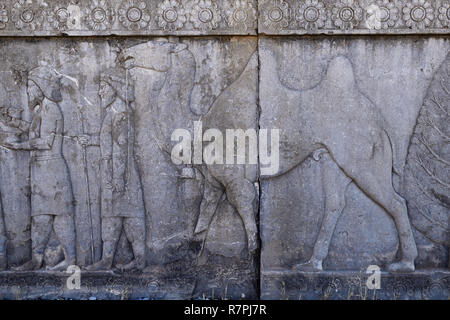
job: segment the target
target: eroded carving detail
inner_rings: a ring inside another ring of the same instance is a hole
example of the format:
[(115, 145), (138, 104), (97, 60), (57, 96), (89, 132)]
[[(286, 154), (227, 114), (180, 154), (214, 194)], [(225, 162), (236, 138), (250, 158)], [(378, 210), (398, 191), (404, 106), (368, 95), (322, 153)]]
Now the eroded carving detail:
[(240, 30), (245, 30), (243, 31), (254, 29), (256, 26), (257, 18), (256, 20), (257, 14), (256, 10), (254, 7), (252, 1), (248, 0), (228, 0), (225, 5), (226, 5), (227, 22), (230, 27)]
[(193, 0), (186, 5), (186, 7), (188, 12), (190, 12), (190, 21), (193, 25), (195, 29), (208, 30), (212, 30), (218, 27), (219, 23), (222, 19), (221, 14), (216, 3), (215, 3), (210, 0)]
[(407, 27), (410, 27), (414, 29), (425, 29), (426, 27), (430, 27), (435, 17), (434, 13), (434, 9), (431, 5), (430, 1), (420, 0), (414, 0), (411, 2), (406, 4), (403, 8), (403, 18)]
[(282, 0), (272, 0), (267, 4), (265, 4), (266, 8), (262, 13), (262, 24), (270, 29), (280, 30), (288, 27), (289, 23), (291, 19), (291, 10), (289, 7), (288, 3)]
[(317, 0), (308, 0), (303, 3), (301, 3), (297, 9), (296, 19), (298, 22), (300, 27), (309, 30), (319, 29), (324, 27), (328, 17), (324, 5), (321, 1)]
[(338, 27), (343, 30), (350, 30), (357, 26), (362, 19), (362, 14), (363, 10), (358, 4), (358, 2), (353, 0), (342, 0), (337, 2), (335, 6), (332, 9), (332, 19), (334, 24)]
[(85, 14), (84, 18), (85, 22), (89, 29), (96, 31), (103, 30), (111, 29), (113, 23), (115, 19), (115, 12), (114, 8), (111, 8), (109, 3), (105, 0), (92, 0), (89, 7), (85, 8), (84, 13)]
[(150, 12), (148, 11), (146, 2), (141, 0), (125, 0), (121, 5), (118, 11), (119, 16), (119, 20), (124, 27), (131, 30), (137, 30), (142, 29), (147, 27), (151, 19)]
[(5, 5), (4, 4), (0, 4), (0, 30), (6, 28), (6, 24), (9, 20), (8, 10), (7, 10)]
[(11, 13), (11, 21), (14, 22), (15, 27), (20, 30), (23, 29), (27, 29), (31, 31), (39, 30), (42, 26), (44, 18), (43, 8), (36, 2), (32, 1), (22, 0), (17, 0), (14, 4)]
[(165, 30), (177, 30), (182, 28), (187, 21), (186, 14), (185, 10), (181, 3), (175, 0), (165, 0), (159, 4), (157, 9), (158, 21), (158, 26)]

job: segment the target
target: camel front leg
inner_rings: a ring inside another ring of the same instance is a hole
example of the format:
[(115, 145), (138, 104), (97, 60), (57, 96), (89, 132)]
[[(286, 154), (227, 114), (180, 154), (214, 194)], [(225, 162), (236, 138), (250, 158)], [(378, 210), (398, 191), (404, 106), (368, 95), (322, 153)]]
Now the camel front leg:
[(345, 193), (348, 186), (351, 181), (337, 165), (328, 153), (321, 157), (323, 162), (322, 175), (322, 183), (325, 200), (325, 211), (318, 237), (315, 243), (312, 255), (308, 262), (294, 266), (295, 270), (311, 272), (315, 272), (324, 270), (322, 264), (328, 255), (329, 248), (334, 231), (339, 218), (340, 217), (345, 206)]

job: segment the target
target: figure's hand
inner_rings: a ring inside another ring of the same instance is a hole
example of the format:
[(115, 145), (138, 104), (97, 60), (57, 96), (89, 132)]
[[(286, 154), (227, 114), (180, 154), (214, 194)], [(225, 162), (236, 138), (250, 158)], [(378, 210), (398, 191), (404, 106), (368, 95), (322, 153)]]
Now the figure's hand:
[(9, 112), (10, 111), (6, 108), (1, 107), (0, 110), (0, 121), (4, 123), (5, 124), (9, 124), (12, 120), (13, 119), (10, 115)]
[(114, 188), (114, 186), (112, 182), (113, 181), (109, 181), (109, 180), (104, 183), (104, 188), (108, 190), (113, 190)]
[(123, 193), (125, 190), (125, 183), (124, 179), (120, 178), (116, 179), (114, 179), (114, 191), (118, 193)]
[(81, 146), (86, 147), (91, 145), (91, 137), (89, 135), (85, 134), (81, 135), (80, 134), (77, 138), (78, 142)]
[(38, 139), (30, 139), (29, 142), (29, 146), (33, 149), (37, 149), (38, 145)]
[(0, 144), (4, 147), (8, 149), (15, 150), (24, 150), (28, 147), (27, 142), (21, 142), (23, 143), (15, 142), (10, 142), (4, 141)]

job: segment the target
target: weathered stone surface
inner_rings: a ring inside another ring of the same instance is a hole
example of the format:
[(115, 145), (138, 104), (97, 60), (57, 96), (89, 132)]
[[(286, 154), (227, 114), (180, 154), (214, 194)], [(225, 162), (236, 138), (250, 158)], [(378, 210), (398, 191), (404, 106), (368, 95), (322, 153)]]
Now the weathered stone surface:
[(258, 32), (268, 34), (331, 34), (411, 34), (448, 33), (449, 19), (449, 5), (447, 1), (397, 0), (308, 0), (303, 1), (295, 0), (262, 0), (258, 2), (260, 15)]
[(435, 270), (428, 272), (418, 271), (410, 275), (394, 275), (387, 273), (380, 273), (381, 288), (377, 290), (369, 289), (366, 285), (368, 277), (363, 269), (359, 272), (331, 271), (320, 273), (306, 273), (287, 271), (270, 271), (262, 273), (262, 299), (287, 300), (447, 300), (449, 295), (450, 282), (449, 271)]
[(228, 0), (224, 1), (196, 0), (185, 1), (177, 0), (64, 0), (52, 1), (23, 0), (5, 0), (0, 3), (0, 35), (20, 35), (24, 36), (35, 35), (67, 35), (71, 36), (106, 35), (189, 35), (234, 34), (247, 35), (256, 33), (257, 17), (257, 7), (256, 0), (246, 0), (242, 1)]
[[(448, 129), (449, 83), (449, 1), (420, 0), (231, 0), (221, 1), (199, 0), (60, 0), (56, 1), (0, 0), (0, 229), (0, 298), (135, 299), (245, 298), (334, 299), (358, 298), (401, 299), (448, 298), (449, 228), (449, 135)], [(365, 283), (356, 298), (353, 288), (369, 265), (381, 272), (382, 286), (368, 296)], [(73, 290), (66, 281), (70, 275), (81, 276), (81, 288)]]
[[(196, 40), (188, 38), (147, 40), (137, 39), (68, 39), (2, 42), (2, 54), (8, 58), (2, 65), (3, 72), (2, 120), (5, 127), (2, 139), (5, 160), (2, 164), (4, 187), (16, 180), (19, 191), (3, 192), (4, 220), (1, 231), (7, 239), (8, 248), (1, 247), (1, 254), (7, 252), (9, 269), (25, 263), (16, 270), (39, 269), (44, 266), (64, 271), (70, 263), (90, 270), (135, 269), (169, 278), (161, 266), (174, 265), (199, 275), (191, 294), (201, 296), (211, 289), (228, 287), (228, 295), (255, 297), (257, 281), (253, 251), (249, 254), (246, 243), (247, 233), (239, 214), (223, 195), (225, 182), (210, 176), (206, 183), (203, 177), (211, 170), (206, 167), (177, 166), (171, 161), (172, 133), (177, 127), (192, 130), (194, 122), (204, 116), (206, 126), (217, 127), (216, 118), (233, 117), (233, 110), (226, 111), (227, 103), (237, 98), (235, 106), (246, 104), (249, 111), (242, 122), (256, 127), (257, 59), (255, 38), (222, 37)], [(217, 208), (202, 218), (206, 225), (195, 230), (199, 216), (203, 190), (208, 183), (214, 183), (214, 192), (220, 197), (214, 200)], [(52, 105), (60, 109), (43, 108), (43, 115), (33, 107), (35, 103)], [(36, 151), (40, 145), (29, 139), (44, 138), (42, 151)], [(9, 206), (23, 203), (18, 215)], [(26, 198), (30, 196), (26, 181), (31, 182), (31, 209)], [(251, 241), (255, 241), (256, 225), (253, 221)], [(32, 244), (32, 260), (28, 263), (30, 240)], [(33, 134), (29, 133), (27, 120), (32, 122)], [(57, 114), (57, 120), (50, 118), (44, 127), (44, 119)], [(19, 150), (31, 150), (32, 158), (28, 159), (28, 153)], [(248, 214), (255, 215), (256, 204)], [(127, 64), (127, 71), (121, 68), (121, 63)], [(27, 108), (27, 90), (31, 109)], [(52, 130), (51, 123), (61, 124)], [(8, 55), (7, 51), (15, 51), (17, 55)], [(31, 92), (38, 92), (35, 101)]]
[[(385, 198), (392, 192), (398, 200), (404, 192), (404, 171), (410, 139), (433, 77), (441, 79), (447, 62), (448, 42), (445, 38), (423, 38), (383, 39), (372, 43), (365, 38), (287, 38), (260, 39), (259, 49), (261, 64), (260, 98), (261, 104), (260, 128), (280, 128), (280, 171), (278, 177), (262, 180), (261, 211), (262, 271), (297, 268), (304, 270), (324, 268), (328, 270), (358, 270), (372, 264), (383, 267), (411, 251), (411, 257), (415, 258), (414, 241), (418, 244), (419, 257), (415, 260), (418, 268), (445, 268), (448, 263), (448, 249), (442, 246), (446, 240), (426, 239), (414, 228), (414, 238), (409, 227), (402, 233), (411, 235), (398, 241), (396, 225), (390, 216), (396, 217)], [(448, 212), (444, 197), (440, 214), (441, 238), (445, 238), (448, 231)], [(441, 106), (448, 104), (446, 79), (435, 81), (435, 86), (441, 85)], [(448, 159), (444, 143), (441, 153), (442, 159)], [(387, 140), (379, 140), (379, 134), (389, 136)], [(444, 117), (438, 126), (445, 128)], [(326, 149), (316, 156), (314, 150)], [(311, 265), (297, 265), (311, 260)], [(430, 228), (432, 224), (424, 224), (421, 228)], [(408, 214), (403, 203), (403, 215)], [(444, 169), (438, 171), (446, 176)], [(439, 194), (449, 193), (441, 190)], [(421, 200), (422, 205), (429, 203)]]

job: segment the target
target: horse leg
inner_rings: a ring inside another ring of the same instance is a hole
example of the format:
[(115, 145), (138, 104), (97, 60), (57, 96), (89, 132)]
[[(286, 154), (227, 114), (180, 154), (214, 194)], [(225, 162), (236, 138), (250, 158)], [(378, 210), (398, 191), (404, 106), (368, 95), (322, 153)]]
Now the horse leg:
[(348, 186), (351, 181), (337, 165), (328, 153), (321, 157), (324, 161), (322, 171), (322, 183), (325, 200), (325, 211), (319, 234), (314, 246), (312, 255), (308, 262), (294, 266), (294, 270), (305, 271), (322, 271), (323, 269), (322, 262), (328, 255), (329, 248), (334, 231), (339, 218), (340, 217), (345, 206), (345, 193)]
[(255, 187), (251, 182), (244, 178), (236, 178), (226, 185), (226, 192), (228, 201), (235, 207), (243, 222), (247, 236), (248, 253), (253, 253), (258, 249), (257, 230), (253, 203), (256, 197)]

